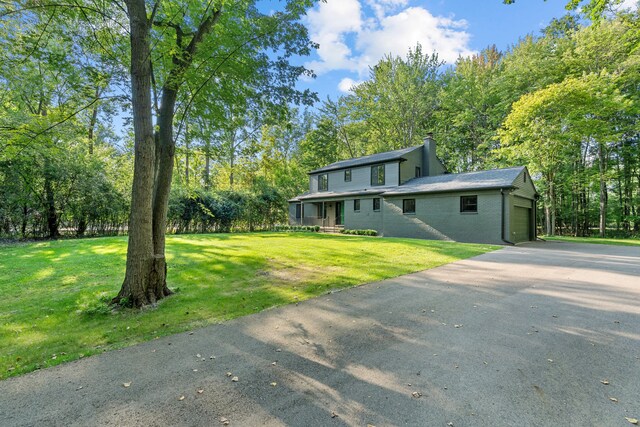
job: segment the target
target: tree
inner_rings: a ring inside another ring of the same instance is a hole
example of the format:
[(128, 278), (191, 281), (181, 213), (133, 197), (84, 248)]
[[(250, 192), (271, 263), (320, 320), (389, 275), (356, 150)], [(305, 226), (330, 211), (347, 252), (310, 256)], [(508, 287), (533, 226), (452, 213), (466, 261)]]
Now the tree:
[[(200, 79), (198, 86), (203, 87), (210, 83), (222, 64), (239, 56), (241, 51), (246, 55), (259, 55), (264, 48), (281, 49), (281, 55), (270, 65), (278, 73), (275, 77), (289, 84), (306, 71), (301, 67), (290, 67), (288, 60), (292, 54), (307, 55), (313, 45), (308, 40), (306, 30), (297, 20), (313, 2), (309, 0), (289, 1), (283, 12), (266, 15), (259, 12), (252, 1), (192, 4), (159, 1), (148, 11), (145, 0), (126, 0), (130, 29), (132, 101), (136, 159), (134, 172), (126, 274), (121, 290), (112, 302), (126, 301), (136, 307), (152, 304), (171, 293), (166, 283), (165, 236), (169, 195), (171, 186), (175, 147), (173, 126), (179, 92), (194, 69), (207, 70), (208, 60), (219, 55), (223, 59), (204, 80)], [(152, 125), (152, 81), (158, 68), (164, 72), (157, 118), (157, 132)], [(274, 96), (289, 96), (297, 94), (284, 86)], [(223, 38), (209, 37), (213, 35), (231, 37), (229, 45), (222, 42)], [(162, 60), (152, 63), (149, 59), (160, 53)], [(187, 114), (188, 104), (182, 113)], [(158, 40), (152, 46), (151, 40)]]
[(546, 233), (550, 235), (555, 234), (556, 222), (556, 189), (558, 185), (558, 176), (563, 169), (571, 167), (571, 159), (581, 155), (582, 146), (595, 147), (600, 177), (600, 220), (599, 225), (601, 237), (605, 235), (607, 202), (605, 173), (606, 169), (607, 144), (611, 141), (617, 141), (620, 136), (620, 129), (615, 120), (620, 111), (631, 108), (632, 103), (620, 93), (615, 84), (616, 76), (605, 74), (589, 74), (579, 78), (568, 77), (560, 83), (550, 85), (546, 88), (524, 96), (514, 104), (512, 110), (499, 133), (500, 139), (505, 151), (511, 156), (517, 158), (526, 158), (535, 173), (540, 173), (544, 181), (544, 189)]
[(429, 128), (436, 109), (437, 95), (439, 87), (438, 70), (442, 63), (435, 52), (431, 55), (423, 53), (421, 45), (419, 43), (414, 49), (410, 49), (405, 59), (388, 55), (370, 69), (370, 79), (353, 88), (354, 95), (347, 100), (352, 104), (353, 117), (366, 123), (369, 140), (374, 152), (404, 148), (421, 143), (425, 133)]
[(442, 87), (438, 95), (438, 109), (436, 113), (435, 128), (436, 139), (440, 141), (439, 150), (448, 170), (454, 172), (463, 172), (482, 169), (489, 160), (496, 130), (504, 116), (504, 109), (500, 107), (500, 99), (496, 86), (497, 77), (499, 76), (501, 55), (493, 45), (480, 53), (468, 58), (459, 58), (454, 67), (442, 75)]

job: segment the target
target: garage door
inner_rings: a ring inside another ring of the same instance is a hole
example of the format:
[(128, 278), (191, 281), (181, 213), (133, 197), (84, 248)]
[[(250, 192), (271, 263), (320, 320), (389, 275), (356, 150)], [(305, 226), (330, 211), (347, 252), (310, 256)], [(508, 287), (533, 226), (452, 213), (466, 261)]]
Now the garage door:
[(530, 226), (531, 208), (516, 207), (518, 206), (514, 207), (513, 230), (512, 238), (514, 243), (526, 241), (530, 241)]

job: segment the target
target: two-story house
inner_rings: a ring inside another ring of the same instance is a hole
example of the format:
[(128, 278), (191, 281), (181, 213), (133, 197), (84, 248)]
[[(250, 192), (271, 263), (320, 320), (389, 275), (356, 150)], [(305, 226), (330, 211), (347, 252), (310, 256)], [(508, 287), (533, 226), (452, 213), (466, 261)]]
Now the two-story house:
[(520, 167), (454, 174), (447, 173), (435, 153), (435, 142), (429, 136), (421, 146), (386, 152), (337, 162), (309, 172), (309, 191), (289, 201), (289, 223), (293, 225), (318, 225), (324, 228), (373, 229), (384, 237), (405, 237), (487, 243), (506, 244), (535, 240), (535, 207), (537, 192), (525, 167)]

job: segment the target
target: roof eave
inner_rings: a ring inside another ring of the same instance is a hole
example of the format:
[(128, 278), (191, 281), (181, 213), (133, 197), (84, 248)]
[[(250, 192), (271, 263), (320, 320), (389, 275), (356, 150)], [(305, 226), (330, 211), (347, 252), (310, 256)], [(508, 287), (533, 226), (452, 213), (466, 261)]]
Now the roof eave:
[(505, 190), (509, 189), (510, 190), (516, 188), (514, 185), (510, 185), (506, 186), (502, 185), (502, 186), (481, 187), (465, 188), (460, 189), (432, 190), (421, 190), (401, 192), (387, 192), (383, 195), (386, 197), (390, 197), (407, 195), (420, 194), (427, 194), (450, 193), (455, 193), (475, 191), (492, 190)]

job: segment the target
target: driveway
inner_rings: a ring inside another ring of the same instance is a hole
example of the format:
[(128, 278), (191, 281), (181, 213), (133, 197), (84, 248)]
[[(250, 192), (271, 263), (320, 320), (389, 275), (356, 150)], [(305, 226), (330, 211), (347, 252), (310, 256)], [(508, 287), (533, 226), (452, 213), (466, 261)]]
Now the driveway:
[(316, 299), (154, 341), (0, 382), (0, 425), (143, 425), (217, 426), (227, 419), (230, 426), (339, 426), (343, 425), (486, 426), (632, 426), (624, 417), (640, 418), (640, 248), (548, 242), (512, 247), (442, 267), (323, 296)]

